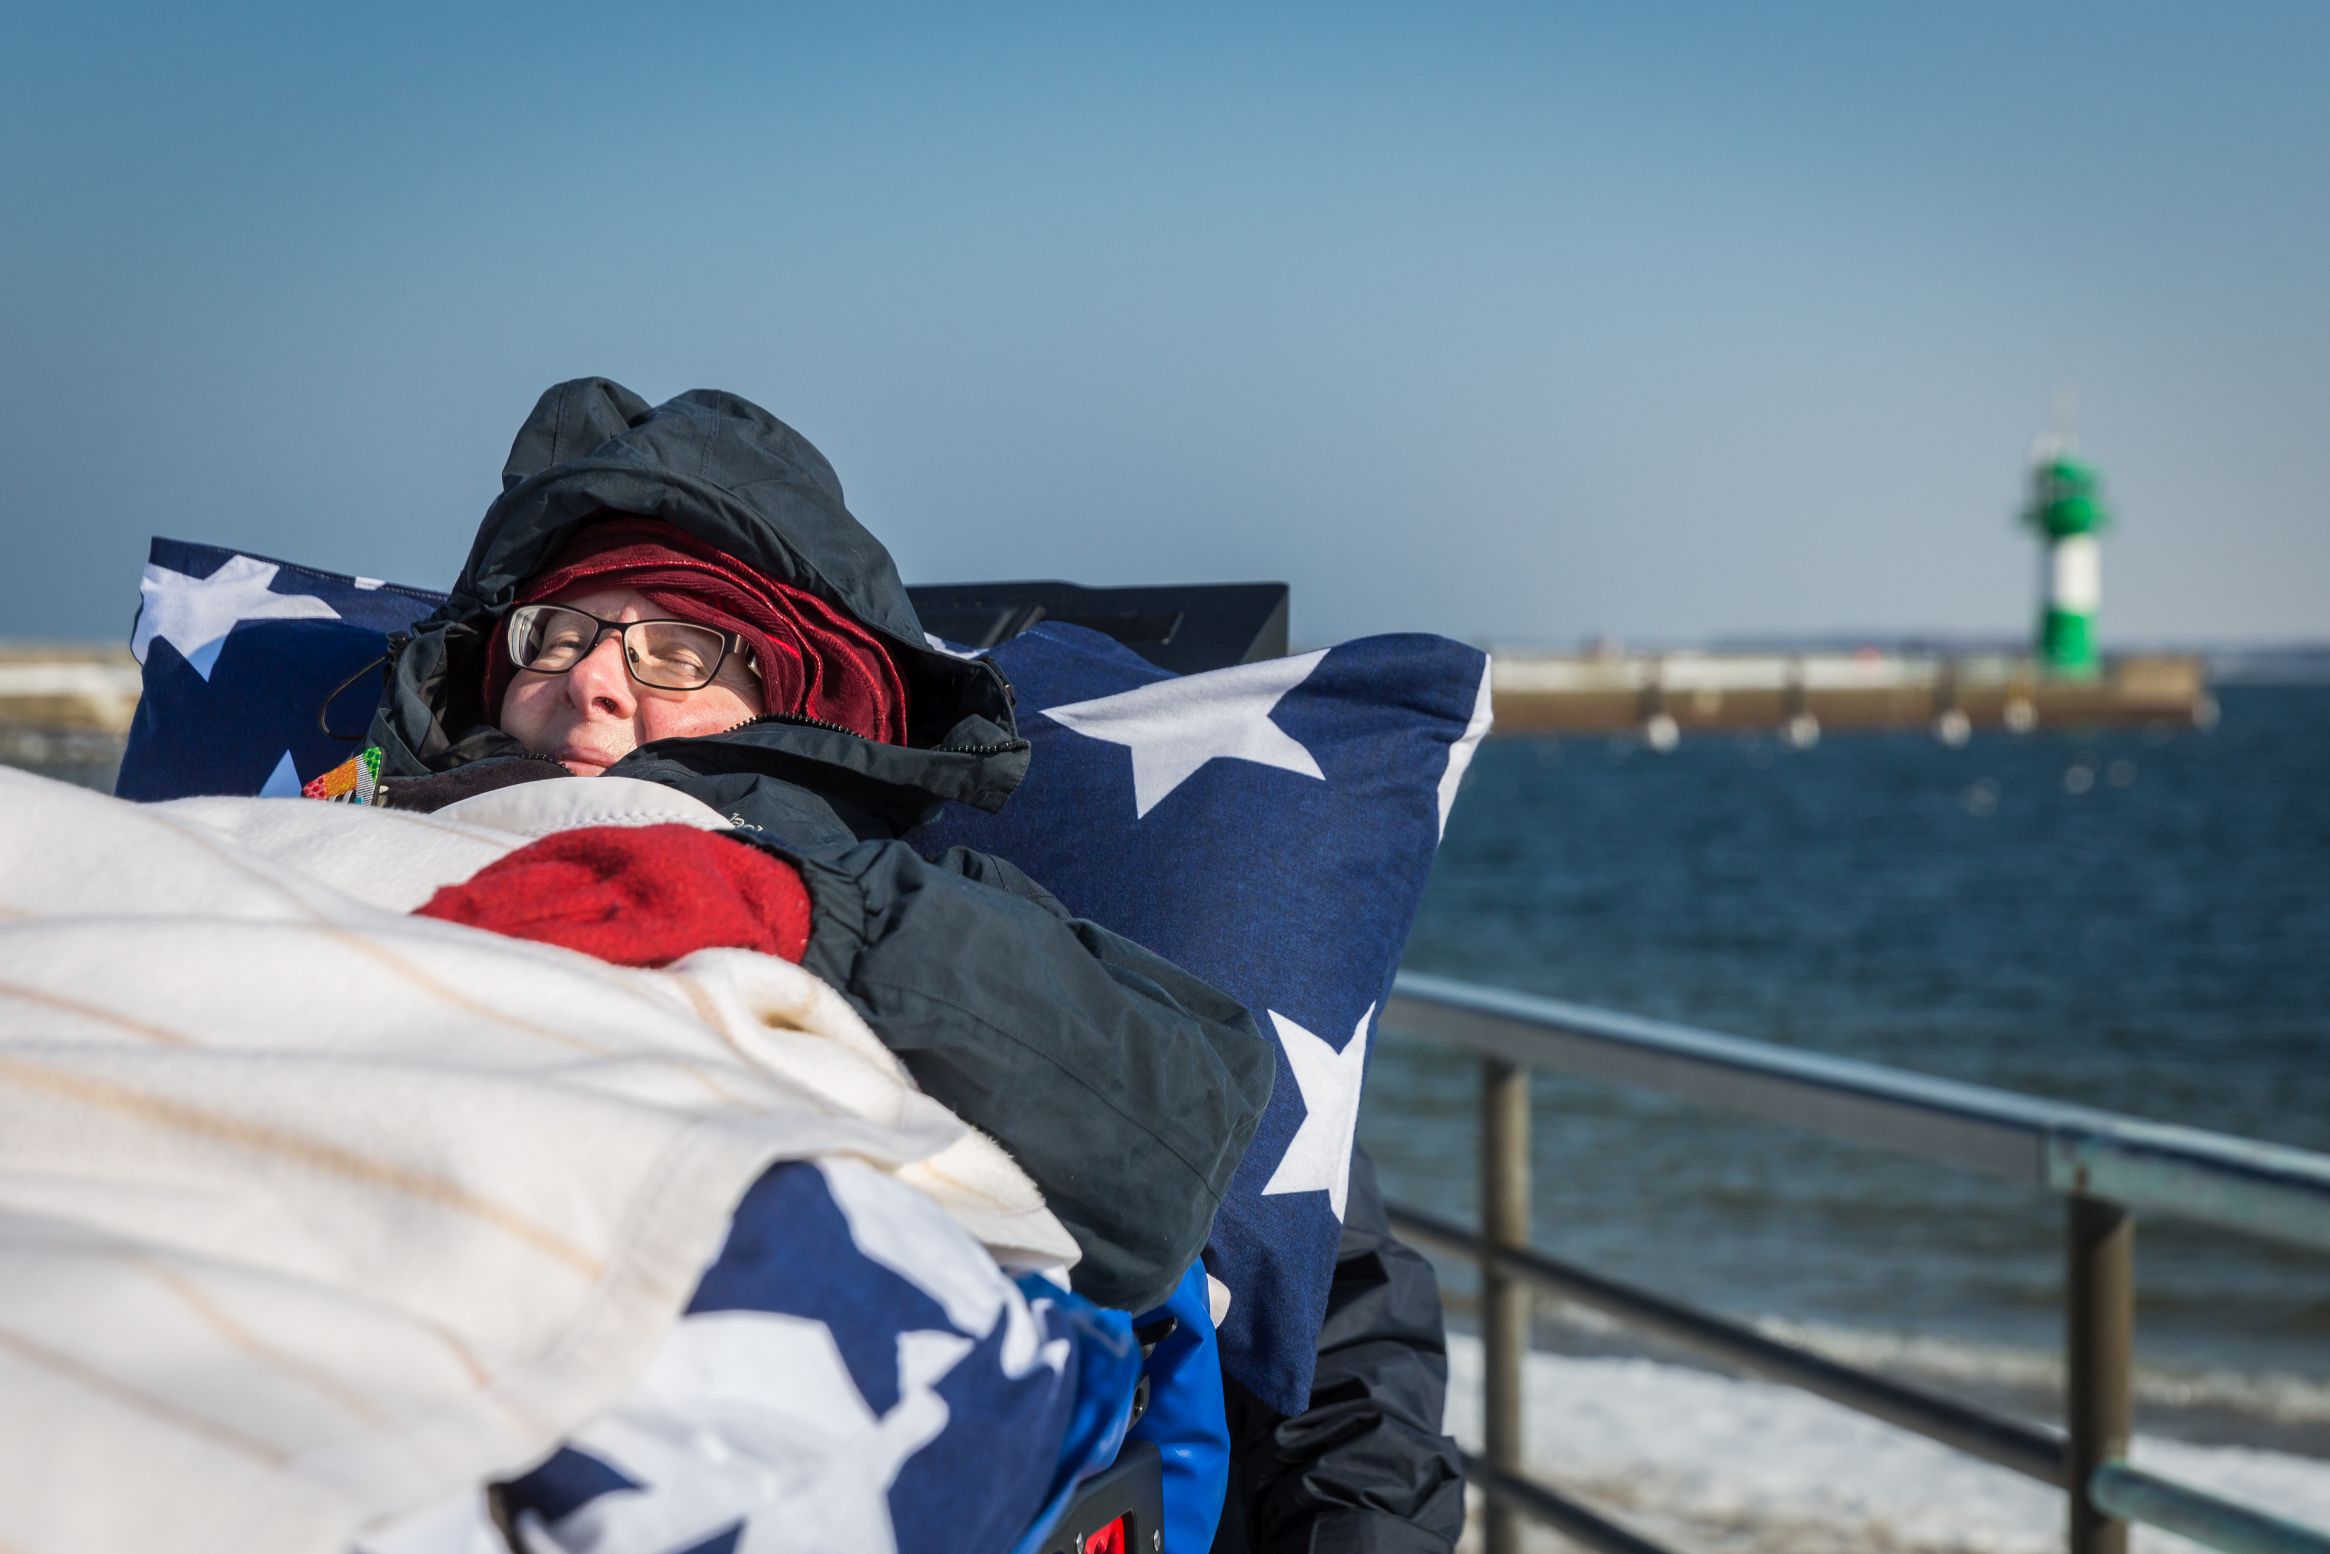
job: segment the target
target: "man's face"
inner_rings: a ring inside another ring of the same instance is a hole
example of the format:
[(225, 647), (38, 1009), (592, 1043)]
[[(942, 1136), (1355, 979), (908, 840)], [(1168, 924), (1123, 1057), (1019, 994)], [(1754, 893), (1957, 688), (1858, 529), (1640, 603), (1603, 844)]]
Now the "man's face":
[[(747, 667), (741, 651), (729, 655), (710, 684), (695, 691), (669, 691), (642, 685), (630, 676), (619, 637), (609, 632), (572, 669), (559, 675), (517, 670), (503, 701), (499, 725), (532, 752), (557, 759), (574, 775), (594, 776), (639, 746), (658, 739), (720, 732), (763, 714), (761, 684)], [(551, 600), (611, 622), (669, 617), (633, 589), (605, 588)], [(498, 640), (493, 651), (506, 651)]]

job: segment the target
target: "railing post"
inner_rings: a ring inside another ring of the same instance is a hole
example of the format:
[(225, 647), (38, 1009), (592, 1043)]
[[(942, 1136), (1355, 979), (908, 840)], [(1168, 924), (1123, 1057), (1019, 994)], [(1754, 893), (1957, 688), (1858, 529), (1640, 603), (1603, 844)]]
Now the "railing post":
[[(1528, 1072), (1522, 1065), (1485, 1059), (1482, 1066), (1480, 1179), (1485, 1461), (1498, 1475), (1517, 1475), (1523, 1467), (1522, 1410), (1523, 1363), (1529, 1347), (1531, 1287), (1498, 1269), (1495, 1254), (1500, 1247), (1525, 1247), (1529, 1240), (1530, 1121)], [(1521, 1514), (1493, 1494), (1484, 1494), (1484, 1548), (1487, 1554), (1517, 1554), (1520, 1543)]]
[(2133, 1273), (2133, 1218), (2120, 1204), (2075, 1193), (2067, 1201), (2067, 1478), (2070, 1554), (2126, 1554), (2129, 1524), (2100, 1510), (2089, 1497), (2090, 1478), (2100, 1463), (2126, 1455), (2132, 1427)]

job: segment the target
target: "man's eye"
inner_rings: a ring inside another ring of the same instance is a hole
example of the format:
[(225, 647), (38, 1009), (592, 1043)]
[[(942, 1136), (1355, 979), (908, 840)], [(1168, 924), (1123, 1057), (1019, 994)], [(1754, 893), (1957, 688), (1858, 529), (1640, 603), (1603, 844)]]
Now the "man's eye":
[(659, 631), (648, 636), (644, 646), (645, 655), (655, 663), (677, 669), (686, 669), (700, 672), (711, 660), (711, 655), (701, 637), (681, 631)]

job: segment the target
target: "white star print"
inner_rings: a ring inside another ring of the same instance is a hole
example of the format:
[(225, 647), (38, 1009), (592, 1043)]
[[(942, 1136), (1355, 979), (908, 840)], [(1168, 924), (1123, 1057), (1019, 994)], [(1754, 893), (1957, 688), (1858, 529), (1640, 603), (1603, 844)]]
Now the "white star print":
[(309, 595), (272, 593), (268, 586), (280, 569), (275, 565), (237, 554), (206, 578), (198, 578), (148, 563), (141, 582), (141, 608), (131, 640), (133, 655), (142, 665), (155, 638), (169, 640), (206, 681), (227, 634), (239, 623), (267, 619), (339, 619), (339, 613), (322, 599)]
[(999, 1320), (1006, 1325), (998, 1361), (1004, 1375), (1017, 1380), (1039, 1363), (1063, 1374), (1072, 1346), (1064, 1335), (1041, 1345), (1028, 1306), (999, 1268), (935, 1201), (860, 1163), (836, 1161), (816, 1163), (856, 1245), (866, 1257), (910, 1282), (938, 1303), (958, 1329), (983, 1337), (991, 1336)]
[(860, 1253), (916, 1285), (966, 1331), (908, 1330), (895, 1338), (897, 1398), (886, 1414), (873, 1411), (824, 1321), (752, 1310), (694, 1313), (668, 1331), (649, 1370), (617, 1407), (580, 1430), (571, 1442), (641, 1486), (599, 1495), (549, 1528), (529, 1513), (521, 1522), (521, 1545), (534, 1550), (655, 1550), (693, 1547), (734, 1526), (738, 1554), (895, 1554), (889, 1494), (905, 1464), (940, 1437), (953, 1415), (938, 1386), (986, 1340), (1002, 1337), (995, 1359), (1006, 1377), (1021, 1377), (1041, 1366), (1064, 1373), (1073, 1345), (1065, 1334), (1044, 1342), (1026, 1302), (978, 1244), (931, 1199), (857, 1161), (816, 1163)]
[(1287, 693), (1306, 680), (1326, 653), (1320, 651), (1187, 677), (1159, 681), (1119, 694), (1042, 710), (1044, 715), (1087, 737), (1125, 745), (1132, 751), (1136, 819), (1142, 818), (1203, 766), (1217, 758), (1246, 760), (1323, 781), (1325, 776), (1308, 750), (1271, 721), (1269, 714)]
[(1493, 723), (1492, 678), (1492, 662), (1484, 660), (1474, 709), (1463, 733), (1450, 747), (1447, 766), (1437, 792), (1440, 835), (1444, 838), (1445, 828), (1465, 772), (1481, 740)]
[(741, 1522), (738, 1554), (818, 1554), (845, 1549), (864, 1554), (892, 1554), (896, 1546), (887, 1493), (906, 1461), (939, 1436), (951, 1414), (935, 1387), (974, 1346), (958, 1334), (908, 1330), (897, 1337), (899, 1399), (887, 1415), (875, 1415), (855, 1384), (824, 1322), (757, 1311), (693, 1315), (672, 1328), (648, 1373), (616, 1409), (577, 1432), (572, 1443), (645, 1487), (602, 1494), (557, 1524), (554, 1538), (530, 1515), (520, 1527), (529, 1548), (672, 1549), (689, 1547)]
[(1372, 1002), (1357, 1024), (1350, 1040), (1341, 1053), (1299, 1024), (1274, 1011), (1268, 1011), (1300, 1089), (1306, 1115), (1262, 1192), (1267, 1195), (1323, 1190), (1330, 1194), (1330, 1208), (1339, 1222), (1344, 1218), (1369, 1027), (1376, 1007)]

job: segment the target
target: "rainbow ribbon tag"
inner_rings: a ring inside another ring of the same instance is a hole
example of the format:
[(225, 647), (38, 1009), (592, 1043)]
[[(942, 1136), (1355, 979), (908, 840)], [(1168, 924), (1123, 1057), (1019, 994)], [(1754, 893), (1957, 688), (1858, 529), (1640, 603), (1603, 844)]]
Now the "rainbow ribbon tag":
[(381, 748), (368, 747), (356, 756), (305, 784), (301, 790), (304, 798), (369, 806), (375, 802), (382, 756)]

